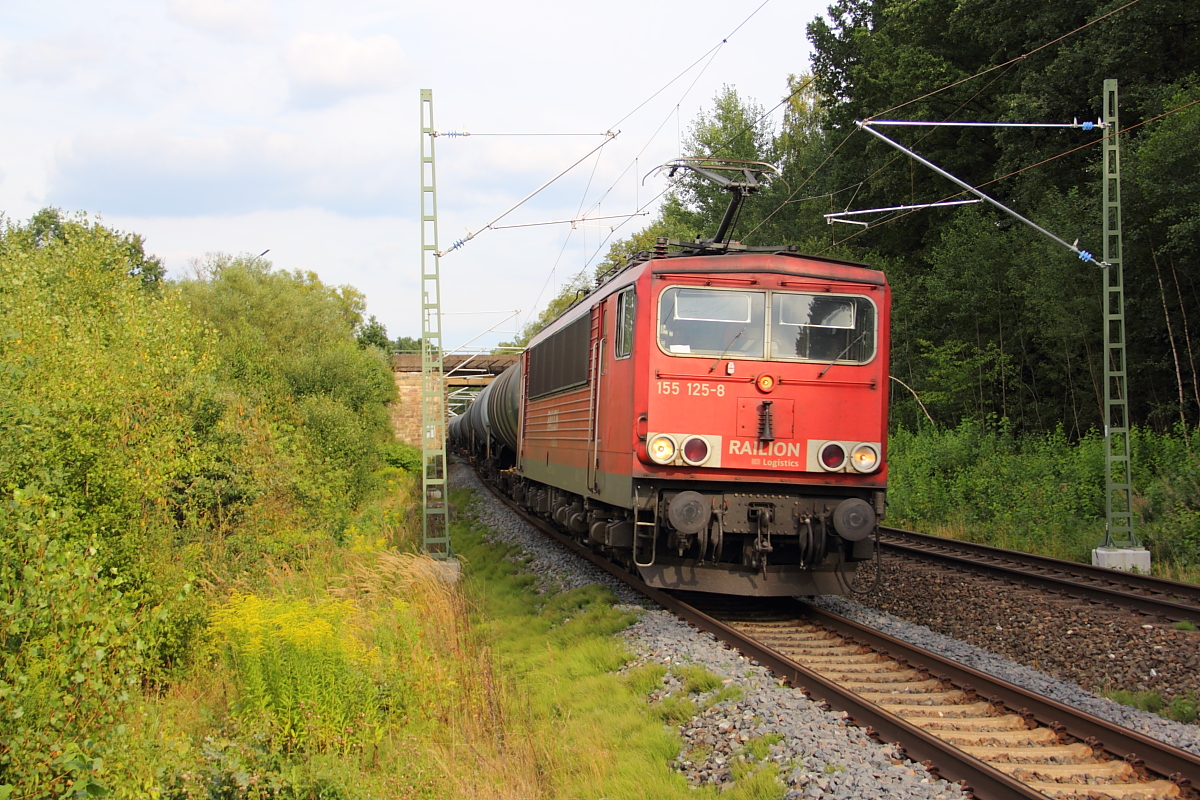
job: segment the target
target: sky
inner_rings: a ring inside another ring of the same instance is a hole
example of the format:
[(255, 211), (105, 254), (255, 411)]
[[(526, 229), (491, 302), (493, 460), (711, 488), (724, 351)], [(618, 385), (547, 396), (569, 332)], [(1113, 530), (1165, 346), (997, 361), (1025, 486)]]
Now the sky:
[(569, 277), (601, 260), (612, 240), (634, 233), (651, 219), (656, 206), (647, 203), (667, 186), (653, 168), (677, 156), (689, 126), (726, 84), (769, 109), (787, 94), (787, 77), (810, 68), (806, 24), (824, 12), (828, 0), (656, 0), (612, 0), (592, 5), (555, 2), (384, 2), (374, 0), (41, 0), (0, 5), (0, 214), (19, 222), (46, 206), (89, 213), (110, 227), (143, 235), (147, 250), (163, 259), (172, 278), (186, 276), (190, 265), (212, 253), (263, 254), (279, 269), (313, 271), (327, 284), (356, 286), (391, 336), (420, 336), (420, 89), (432, 89), (435, 129), (474, 135), (435, 138), (440, 249), (485, 225), (578, 160), (580, 164), (497, 224), (523, 224), (587, 218), (584, 222), (485, 231), (441, 259), (444, 347), (496, 344), (537, 313)]

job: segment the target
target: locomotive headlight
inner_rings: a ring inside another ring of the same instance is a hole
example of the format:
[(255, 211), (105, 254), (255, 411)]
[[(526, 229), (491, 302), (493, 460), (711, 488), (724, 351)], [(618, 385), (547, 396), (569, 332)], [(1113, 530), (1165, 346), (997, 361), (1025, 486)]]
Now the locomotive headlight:
[(829, 471), (836, 471), (840, 470), (845, 466), (846, 460), (846, 453), (843, 447), (838, 442), (828, 442), (820, 448), (819, 455), (819, 460), (822, 467)]
[(669, 464), (674, 460), (677, 450), (677, 446), (675, 442), (670, 436), (664, 435), (659, 435), (652, 438), (647, 445), (647, 450), (651, 459), (657, 463), (662, 464)]
[(874, 471), (878, 465), (879, 461), (879, 456), (874, 446), (864, 443), (856, 446), (852, 452), (851, 461), (853, 468), (857, 471), (863, 473), (868, 473)]
[(702, 464), (708, 459), (710, 452), (708, 442), (703, 438), (699, 436), (691, 436), (684, 443), (682, 447), (682, 452), (683, 460), (690, 465), (694, 466), (698, 466)]
[(760, 392), (769, 393), (773, 391), (776, 385), (776, 381), (775, 377), (767, 373), (763, 373), (758, 376), (755, 381), (755, 385)]

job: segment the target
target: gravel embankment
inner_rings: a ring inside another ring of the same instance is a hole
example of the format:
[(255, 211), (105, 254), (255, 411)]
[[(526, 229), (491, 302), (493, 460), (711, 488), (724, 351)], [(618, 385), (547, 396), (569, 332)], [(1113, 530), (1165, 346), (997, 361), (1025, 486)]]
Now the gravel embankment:
[[(638, 657), (626, 665), (626, 670), (646, 664), (701, 665), (724, 680), (721, 688), (692, 697), (701, 709), (731, 687), (740, 691), (741, 697), (718, 701), (679, 727), (684, 746), (673, 764), (693, 785), (726, 785), (732, 781), (735, 765), (752, 770), (773, 764), (789, 788), (784, 798), (964, 798), (960, 786), (932, 777), (923, 767), (901, 758), (893, 746), (873, 743), (860, 728), (847, 725), (844, 712), (826, 712), (800, 692), (780, 685), (766, 669), (655, 606), (622, 635)], [(651, 703), (682, 695), (683, 685), (676, 675), (668, 672), (662, 687), (651, 694)], [(763, 739), (773, 741), (760, 761), (747, 752), (747, 744)]]
[(1178, 723), (1090, 693), (1115, 688), (1134, 691), (1157, 690), (1169, 701), (1175, 696), (1200, 696), (1200, 632), (1176, 631), (1168, 625), (1122, 610), (1067, 599), (951, 568), (897, 559), (886, 560), (879, 589), (854, 601), (837, 597), (820, 598), (821, 605), (869, 626), (1106, 719), (1200, 755), (1200, 725)]
[[(474, 515), (490, 529), (495, 540), (520, 546), (541, 588), (571, 588), (599, 581), (611, 587), (622, 603), (639, 609), (640, 619), (622, 634), (635, 658), (624, 667), (626, 671), (651, 663), (677, 668), (688, 665), (700, 665), (721, 678), (722, 686), (690, 698), (701, 711), (678, 728), (684, 745), (673, 765), (693, 784), (730, 785), (735, 767), (742, 772), (772, 767), (786, 784), (786, 800), (805, 798), (963, 798), (959, 786), (932, 777), (922, 766), (900, 758), (892, 746), (873, 743), (862, 730), (846, 724), (843, 713), (826, 712), (798, 691), (781, 686), (767, 671), (706, 634), (696, 630), (534, 530), (488, 495), (470, 470), (456, 463), (450, 471), (450, 487), (474, 488), (480, 492)], [(683, 686), (677, 673), (669, 672), (649, 699), (652, 705), (683, 696)], [(762, 741), (775, 741), (758, 760), (747, 749)], [(720, 692), (729, 697), (718, 701)]]

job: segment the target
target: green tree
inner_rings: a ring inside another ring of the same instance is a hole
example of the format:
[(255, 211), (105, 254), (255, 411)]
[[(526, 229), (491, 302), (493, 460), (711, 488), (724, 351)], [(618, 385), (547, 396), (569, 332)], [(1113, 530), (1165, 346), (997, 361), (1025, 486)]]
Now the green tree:
[[(144, 288), (156, 289), (165, 276), (165, 268), (161, 260), (155, 256), (147, 254), (144, 249), (144, 238), (138, 235), (109, 230), (116, 245), (110, 261), (105, 263), (105, 267), (118, 266), (124, 269), (130, 276), (138, 279)], [(87, 219), (81, 215), (72, 220), (66, 219), (60, 209), (47, 207), (34, 214), (27, 225), (20, 227), (21, 236), (28, 238), (38, 247), (47, 247), (56, 243), (65, 244), (80, 226), (88, 227)]]
[[(772, 162), (776, 155), (773, 130), (763, 108), (752, 100), (743, 100), (734, 87), (725, 86), (714, 98), (712, 111), (703, 111), (691, 125), (684, 149), (685, 155), (692, 157)], [(697, 174), (686, 171), (679, 174), (675, 189), (665, 199), (662, 211), (663, 224), (668, 230), (695, 231), (701, 238), (714, 236), (729, 204), (730, 196), (728, 192)], [(738, 231), (750, 230), (762, 218), (780, 189), (774, 186), (775, 191), (768, 190), (750, 196), (744, 203), (731, 234), (736, 240)]]
[(82, 216), (68, 218), (43, 210), (27, 226), (8, 224), (0, 234), (0, 319), (4, 320), (0, 344), (0, 407), (8, 423), (0, 440), (0, 471), (10, 489), (34, 486), (79, 513), (72, 526), (77, 532), (110, 539), (114, 547), (131, 547), (124, 557), (133, 560), (142, 545), (125, 528), (157, 496), (178, 466), (196, 456), (184, 441), (188, 423), (187, 394), (203, 390), (202, 362), (209, 338), (173, 293), (147, 292), (144, 277), (129, 260), (131, 242), (140, 246), (140, 239), (109, 229)]
[(417, 337), (399, 336), (391, 344), (391, 352), (396, 353), (421, 353), (421, 338)]
[[(0, 789), (33, 798), (104, 794), (112, 763), (122, 756), (121, 710), (142, 681), (161, 677), (170, 663), (185, 662), (195, 633), (195, 615), (174, 602), (188, 579), (173, 556), (187, 536), (173, 513), (171, 486), (180, 473), (213, 465), (212, 453), (194, 437), (196, 398), (213, 397), (206, 351), (211, 339), (168, 285), (153, 292), (138, 265), (158, 261), (140, 252), (141, 240), (78, 215), (68, 218), (50, 209), (25, 225), (6, 223), (0, 233), (0, 469), (4, 499), (0, 513), (0, 604), (5, 622), (5, 646), (0, 649)], [(242, 435), (248, 428), (230, 419), (228, 433)]]
[(1143, 204), (1140, 211), (1148, 217), (1150, 225), (1146, 232), (1152, 244), (1182, 264), (1196, 264), (1200, 258), (1200, 149), (1195, 146), (1200, 139), (1200, 105), (1190, 105), (1200, 100), (1200, 76), (1181, 84), (1164, 87), (1165, 100), (1161, 103), (1163, 113), (1179, 107), (1183, 110), (1150, 125), (1134, 154), (1131, 173)]
[(575, 275), (562, 286), (559, 292), (547, 305), (538, 316), (524, 325), (519, 333), (513, 340), (500, 343), (499, 348), (522, 348), (527, 346), (534, 336), (573, 306), (591, 290), (593, 282), (585, 270)]
[(362, 324), (356, 336), (356, 340), (361, 347), (374, 346), (386, 353), (391, 351), (391, 342), (388, 338), (386, 328), (383, 323), (379, 322), (375, 316), (371, 315), (367, 321)]
[[(1200, 69), (1200, 50), (1187, 32), (1195, 20), (1194, 8), (1184, 0), (1150, 0), (1105, 17), (1116, 6), (1099, 0), (1078, 0), (1028, 7), (1013, 0), (931, 0), (838, 0), (827, 17), (809, 24), (816, 78), (830, 158), (823, 168), (838, 207), (866, 208), (933, 201), (954, 195), (956, 188), (879, 141), (856, 131), (855, 120), (874, 118), (1069, 122), (1097, 118), (1102, 80), (1114, 76), (1121, 80), (1121, 123), (1125, 128), (1187, 101), (1184, 93)], [(1072, 261), (1070, 254), (1016, 228), (1003, 217), (971, 211), (929, 210), (902, 216), (895, 225), (882, 218), (830, 253), (888, 266), (896, 301), (897, 368), (917, 385), (932, 375), (912, 344), (918, 338), (944, 349), (964, 341), (983, 354), (995, 347), (1013, 371), (991, 391), (986, 407), (1011, 415), (1017, 426), (1046, 430), (1064, 420), (1073, 436), (1101, 423), (1098, 275)], [(1186, 113), (1156, 124), (1163, 134), (1155, 143), (1155, 125), (1122, 136), (1127, 160), (1124, 230), (1128, 354), (1133, 420), (1159, 423), (1178, 418), (1178, 395), (1164, 307), (1177, 318), (1200, 318), (1190, 265), (1178, 259), (1175, 247), (1195, 240), (1185, 225), (1198, 188), (1187, 181), (1196, 150), (1189, 145)], [(1099, 251), (1098, 148), (1076, 148), (1096, 135), (1058, 129), (889, 129), (887, 133), (973, 185), (987, 184), (989, 193), (1068, 240)], [(1155, 279), (1153, 247), (1166, 247), (1163, 285)], [(1172, 239), (1168, 230), (1181, 222), (1180, 236)], [(950, 309), (941, 318), (931, 309)]]
[(757, 203), (758, 216), (743, 237), (745, 243), (754, 245), (797, 244), (805, 251), (814, 252), (825, 248), (829, 227), (821, 214), (834, 208), (830, 172), (822, 168), (832, 155), (824, 96), (818, 91), (815, 77), (810, 74), (788, 75), (783, 122), (771, 148), (776, 164), (782, 174)]

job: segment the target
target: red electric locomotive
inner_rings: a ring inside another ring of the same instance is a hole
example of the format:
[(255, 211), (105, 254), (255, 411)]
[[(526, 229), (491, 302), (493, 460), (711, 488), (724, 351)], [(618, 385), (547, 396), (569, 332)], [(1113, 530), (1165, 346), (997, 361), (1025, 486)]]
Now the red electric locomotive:
[(726, 180), (735, 198), (715, 239), (684, 243), (664, 241), (602, 284), (532, 340), (519, 363), (486, 389), (464, 415), (451, 421), (451, 440), (486, 461), (491, 479), (522, 504), (624, 563), (654, 587), (747, 595), (807, 595), (842, 592), (857, 562), (872, 558), (885, 501), (890, 291), (883, 273), (855, 264), (800, 255), (792, 248), (747, 248), (722, 239), (739, 199), (757, 185), (755, 174), (744, 170), (745, 180)]

